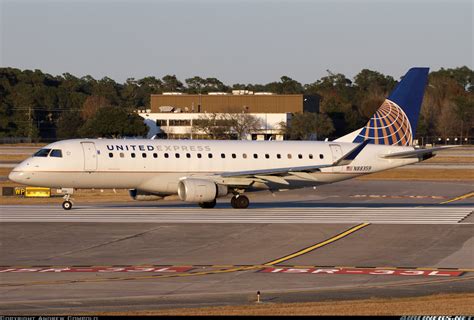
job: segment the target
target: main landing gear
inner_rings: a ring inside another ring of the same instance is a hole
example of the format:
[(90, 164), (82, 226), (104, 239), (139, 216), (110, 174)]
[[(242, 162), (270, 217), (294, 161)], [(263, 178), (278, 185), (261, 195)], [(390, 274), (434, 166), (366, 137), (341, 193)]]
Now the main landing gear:
[(236, 209), (244, 209), (248, 207), (249, 205), (249, 200), (246, 196), (241, 194), (237, 194), (232, 197), (231, 202), (232, 207)]
[(216, 205), (216, 199), (212, 200), (214, 201), (208, 202), (200, 202), (199, 205), (201, 208), (214, 208)]
[[(248, 197), (242, 194), (237, 194), (232, 197), (231, 202), (232, 207), (236, 209), (244, 209), (248, 207), (249, 205), (249, 201)], [(199, 205), (202, 208), (211, 209), (209, 208), (214, 208), (216, 205), (216, 200), (214, 199), (213, 201), (209, 202), (200, 202)], [(64, 203), (63, 202), (63, 206), (64, 208)], [(68, 209), (65, 208), (67, 211)]]

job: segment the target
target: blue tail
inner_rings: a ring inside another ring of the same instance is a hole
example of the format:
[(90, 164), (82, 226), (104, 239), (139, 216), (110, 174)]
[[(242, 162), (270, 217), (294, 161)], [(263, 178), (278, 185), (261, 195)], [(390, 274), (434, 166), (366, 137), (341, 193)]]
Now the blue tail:
[(370, 142), (376, 144), (408, 146), (412, 144), (415, 134), (424, 92), (427, 83), (429, 68), (411, 68), (402, 79), (394, 90), (368, 122), (365, 127), (363, 127), (354, 140), (354, 142), (361, 142), (368, 139), (373, 140)]

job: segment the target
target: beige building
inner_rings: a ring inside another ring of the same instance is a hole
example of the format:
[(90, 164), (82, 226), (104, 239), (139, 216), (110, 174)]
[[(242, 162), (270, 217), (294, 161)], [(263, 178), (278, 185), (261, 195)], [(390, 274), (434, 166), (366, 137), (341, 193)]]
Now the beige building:
[(266, 92), (260, 93), (255, 93), (245, 90), (234, 90), (233, 94), (218, 92), (200, 95), (172, 93), (156, 94), (151, 94), (150, 107), (152, 113), (156, 113), (169, 107), (173, 107), (175, 110), (179, 109), (183, 112), (190, 112), (199, 113), (203, 112), (216, 113), (242, 112), (251, 113), (286, 113), (309, 112), (319, 112), (319, 96), (315, 95), (310, 95), (296, 94), (286, 95), (274, 94)]
[(206, 94), (185, 94), (173, 92), (160, 94), (151, 94), (150, 109), (139, 111), (139, 115), (143, 117), (149, 129), (148, 138), (155, 136), (172, 139), (197, 139), (205, 137), (192, 130), (194, 120), (207, 113), (247, 113), (261, 120), (261, 128), (247, 134), (247, 139), (260, 140), (284, 140), (281, 131), (281, 123), (288, 125), (293, 113), (304, 112), (319, 112), (319, 95), (304, 95), (300, 94), (282, 95), (265, 92), (254, 93), (246, 90), (235, 90), (231, 93), (217, 92)]

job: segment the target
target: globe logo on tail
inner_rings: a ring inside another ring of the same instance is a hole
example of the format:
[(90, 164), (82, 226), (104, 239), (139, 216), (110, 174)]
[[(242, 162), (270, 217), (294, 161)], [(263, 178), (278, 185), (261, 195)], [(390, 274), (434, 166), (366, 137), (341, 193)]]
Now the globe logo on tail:
[(411, 125), (407, 116), (400, 106), (387, 99), (384, 102), (374, 115), (360, 132), (357, 140), (365, 140), (370, 139), (375, 144), (392, 145), (407, 146), (411, 144), (413, 138)]

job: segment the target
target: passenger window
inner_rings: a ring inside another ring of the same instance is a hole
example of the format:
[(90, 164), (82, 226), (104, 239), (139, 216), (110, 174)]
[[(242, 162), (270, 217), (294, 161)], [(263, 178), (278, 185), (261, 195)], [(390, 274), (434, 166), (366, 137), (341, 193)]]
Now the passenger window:
[(180, 154), (179, 153), (175, 153), (175, 157), (178, 158), (180, 158)]
[(36, 157), (47, 157), (51, 149), (40, 149), (40, 150), (36, 152), (33, 156)]
[(258, 154), (253, 154), (254, 159), (257, 159), (258, 158)]
[(243, 154), (242, 155), (242, 156), (245, 160), (247, 157), (247, 155), (245, 153)]
[(113, 158), (113, 153), (109, 153), (109, 158)]
[(225, 159), (223, 158), (225, 158), (225, 154), (223, 153), (221, 153), (221, 158)]
[(309, 159), (313, 159), (313, 155), (311, 154), (307, 155), (309, 156)]
[(209, 153), (208, 156), (208, 158), (213, 158), (213, 154), (211, 153)]
[(119, 154), (120, 158), (124, 158), (124, 153), (122, 152)]
[(52, 157), (57, 157), (62, 158), (62, 151), (58, 149), (53, 149), (50, 154), (49, 156)]
[(134, 158), (135, 158), (135, 153), (131, 153), (131, 157)]
[(322, 154), (319, 155), (320, 159), (324, 159), (324, 155)]
[(191, 154), (190, 153), (186, 153), (186, 157), (189, 158), (191, 158)]
[(153, 153), (153, 157), (156, 158), (158, 157), (157, 153)]
[(202, 158), (202, 154), (200, 153), (198, 153), (197, 156), (197, 158)]
[(147, 157), (147, 154), (146, 153), (142, 153), (142, 157), (145, 158)]
[(288, 159), (292, 159), (292, 155), (290, 154), (287, 155)]
[(281, 159), (281, 154), (277, 154), (277, 159)]
[(167, 153), (165, 153), (164, 156), (165, 158), (169, 158), (169, 154)]
[(298, 154), (298, 158), (301, 159), (303, 158), (302, 154)]
[(236, 158), (236, 154), (234, 152), (232, 155), (233, 160), (234, 159)]

